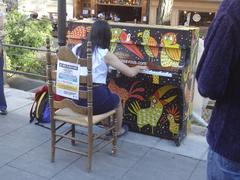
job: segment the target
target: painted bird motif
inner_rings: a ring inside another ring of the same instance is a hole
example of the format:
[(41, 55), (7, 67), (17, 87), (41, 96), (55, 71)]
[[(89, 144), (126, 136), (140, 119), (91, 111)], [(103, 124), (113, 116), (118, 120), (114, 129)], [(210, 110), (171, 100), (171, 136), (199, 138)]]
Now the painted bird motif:
[(119, 28), (112, 28), (111, 30), (112, 36), (111, 41), (110, 52), (112, 52), (112, 54), (115, 50), (117, 46), (117, 45), (120, 41), (120, 35), (123, 30)]
[(127, 49), (135, 55), (139, 57), (140, 59), (144, 59), (144, 57), (140, 50), (138, 48), (131, 39), (131, 35), (130, 33), (126, 33), (123, 29), (117, 28), (112, 28), (111, 30), (112, 36), (110, 50), (110, 52), (114, 52), (116, 48), (118, 43), (122, 43), (120, 44)]
[(151, 31), (147, 29), (143, 31), (138, 33), (138, 37), (141, 37), (144, 44), (144, 49), (147, 55), (151, 58), (157, 58), (158, 56), (158, 51), (157, 42), (152, 36), (151, 38), (150, 32)]
[(173, 133), (174, 135), (178, 134), (179, 130), (179, 123), (180, 117), (180, 113), (177, 107), (172, 106), (172, 107), (169, 108), (165, 111), (169, 114), (167, 114), (167, 119), (169, 123), (169, 131)]
[(168, 33), (164, 34), (161, 41), (161, 45), (163, 48), (161, 52), (161, 66), (164, 67), (178, 67), (180, 62), (181, 56), (181, 50), (179, 44), (177, 44), (177, 37), (175, 33), (170, 32)]
[(164, 86), (158, 89), (150, 98), (151, 103), (149, 108), (142, 109), (137, 101), (133, 102), (128, 108), (129, 112), (136, 115), (137, 117), (137, 124), (140, 129), (146, 125), (148, 125), (152, 126), (152, 135), (153, 133), (153, 127), (156, 127), (158, 122), (162, 115), (164, 106), (173, 101), (177, 96), (175, 95), (165, 99), (162, 99), (162, 98), (166, 93), (172, 89), (176, 88), (175, 87), (171, 85), (166, 85), (168, 86)]
[(134, 82), (129, 90), (127, 90), (118, 86), (113, 79), (111, 79), (108, 85), (108, 88), (114, 93), (118, 94), (120, 96), (122, 103), (124, 109), (126, 101), (130, 98), (134, 98), (138, 100), (143, 101), (144, 99), (145, 98), (137, 93), (141, 93), (145, 91), (145, 89), (141, 87), (136, 88), (136, 86), (141, 82), (139, 81)]

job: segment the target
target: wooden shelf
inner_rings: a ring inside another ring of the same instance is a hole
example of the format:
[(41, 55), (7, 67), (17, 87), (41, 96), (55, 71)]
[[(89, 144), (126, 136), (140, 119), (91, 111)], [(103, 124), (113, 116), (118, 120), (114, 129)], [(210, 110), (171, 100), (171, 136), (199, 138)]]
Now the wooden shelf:
[(120, 4), (106, 3), (96, 3), (97, 5), (106, 6), (119, 6), (123, 7), (136, 8), (140, 8), (143, 6), (139, 5), (132, 5)]

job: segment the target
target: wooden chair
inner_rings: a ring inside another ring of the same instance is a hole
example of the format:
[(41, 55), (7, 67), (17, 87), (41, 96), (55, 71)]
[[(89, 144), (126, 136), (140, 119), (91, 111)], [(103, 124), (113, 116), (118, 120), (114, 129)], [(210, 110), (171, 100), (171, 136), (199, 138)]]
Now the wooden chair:
[[(49, 101), (51, 121), (51, 159), (53, 163), (55, 159), (55, 150), (56, 148), (86, 156), (88, 160), (87, 163), (87, 168), (89, 172), (91, 169), (92, 154), (97, 151), (109, 144), (112, 143), (112, 152), (115, 156), (116, 152), (117, 134), (116, 129), (117, 125), (116, 118), (116, 111), (114, 110), (108, 112), (103, 114), (97, 115), (93, 115), (93, 102), (92, 91), (93, 87), (92, 78), (92, 54), (91, 43), (92, 42), (88, 41), (87, 46), (87, 59), (78, 59), (72, 52), (69, 48), (65, 47), (60, 47), (57, 56), (51, 53), (50, 48), (49, 41), (47, 41), (47, 71), (49, 94)], [(53, 96), (56, 91), (56, 71), (57, 57), (59, 59), (73, 63), (78, 63), (82, 67), (87, 67), (87, 76), (80, 76), (80, 86), (79, 97), (87, 100), (87, 107), (75, 104), (73, 100), (66, 98), (61, 101), (54, 101)], [(71, 140), (73, 146), (77, 142), (82, 143), (86, 143), (87, 145), (86, 151), (81, 151), (75, 150), (61, 146), (56, 143), (63, 139), (67, 139)], [(93, 126), (102, 121), (106, 120), (107, 118), (110, 123), (109, 127), (104, 129), (104, 131), (99, 134), (94, 134), (93, 130)], [(75, 137), (75, 126), (79, 126), (87, 128), (87, 140), (81, 139)], [(71, 128), (64, 133), (60, 133), (59, 130), (66, 124), (70, 124)], [(107, 140), (102, 138), (107, 135), (105, 134), (112, 132), (113, 136)], [(95, 139), (101, 139), (101, 143), (94, 146)], [(62, 123), (56, 127), (56, 121), (60, 121)], [(57, 109), (57, 111), (53, 111)]]

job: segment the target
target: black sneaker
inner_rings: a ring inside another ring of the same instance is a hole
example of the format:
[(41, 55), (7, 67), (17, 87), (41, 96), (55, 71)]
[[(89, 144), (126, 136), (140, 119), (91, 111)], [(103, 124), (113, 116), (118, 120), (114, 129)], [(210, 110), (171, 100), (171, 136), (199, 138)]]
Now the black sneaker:
[(3, 109), (1, 110), (0, 111), (0, 115), (7, 115), (8, 111), (7, 113), (7, 110)]

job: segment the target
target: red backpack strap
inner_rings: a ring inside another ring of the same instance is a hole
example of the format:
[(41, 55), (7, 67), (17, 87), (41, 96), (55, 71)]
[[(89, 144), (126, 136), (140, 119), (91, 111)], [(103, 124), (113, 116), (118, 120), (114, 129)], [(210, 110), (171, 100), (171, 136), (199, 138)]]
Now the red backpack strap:
[(48, 86), (46, 85), (44, 85), (40, 87), (36, 90), (35, 95), (35, 99), (36, 99), (38, 95), (43, 93), (44, 92), (48, 92)]

